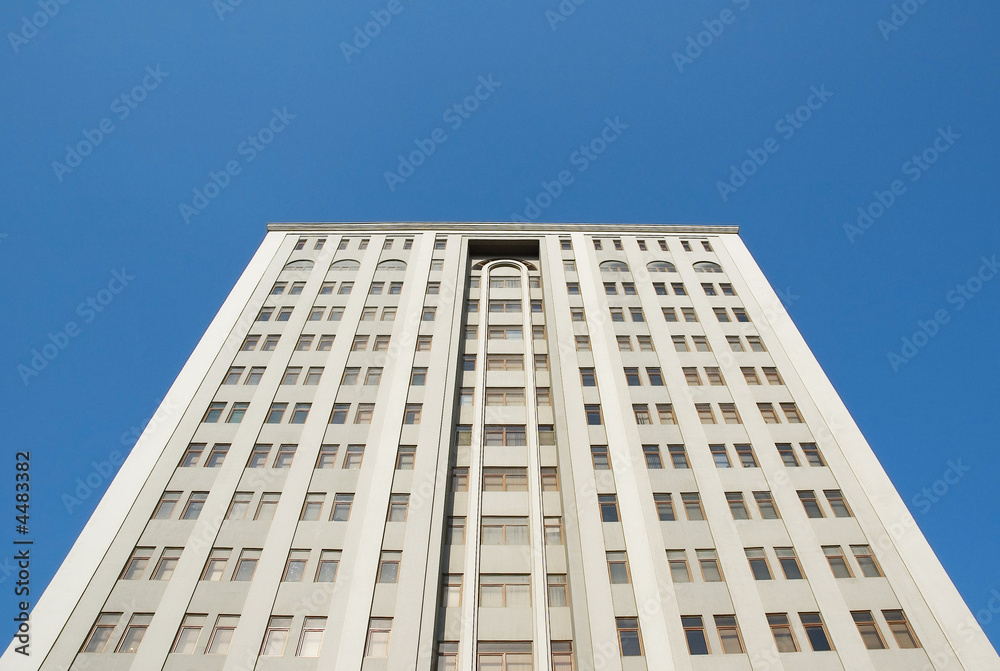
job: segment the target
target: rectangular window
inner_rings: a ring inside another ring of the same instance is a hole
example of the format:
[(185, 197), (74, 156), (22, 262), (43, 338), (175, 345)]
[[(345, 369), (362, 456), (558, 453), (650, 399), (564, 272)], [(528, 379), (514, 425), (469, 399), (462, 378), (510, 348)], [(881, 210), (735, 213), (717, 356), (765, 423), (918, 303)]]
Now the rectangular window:
[(699, 321), (698, 320), (694, 308), (685, 307), (680, 309), (685, 322), (695, 323)]
[(920, 648), (921, 646), (911, 626), (902, 610), (883, 610), (882, 612), (888, 627), (894, 638), (899, 648), (906, 649)]
[(800, 612), (799, 617), (811, 646), (814, 651), (828, 651), (833, 650), (833, 645), (821, 616), (819, 612)]
[(727, 424), (742, 424), (741, 419), (734, 403), (720, 403), (719, 408), (724, 421)]
[(678, 321), (675, 309), (671, 307), (663, 307), (661, 310), (665, 321), (673, 323)]
[(696, 351), (701, 352), (710, 352), (711, 350), (710, 346), (705, 336), (696, 336), (692, 336), (692, 342), (694, 343)]
[(508, 517), (484, 516), (482, 520), (481, 541), (482, 545), (528, 545), (528, 530), (526, 517)]
[(760, 385), (761, 383), (755, 368), (751, 366), (752, 367), (741, 367), (741, 371), (748, 385)]
[(774, 641), (778, 648), (778, 652), (799, 652), (799, 644), (795, 639), (795, 635), (792, 631), (792, 627), (788, 620), (788, 613), (770, 613), (767, 617), (767, 623), (771, 628), (771, 633), (774, 637)]
[(610, 313), (612, 322), (624, 322), (624, 313), (622, 308), (617, 308), (613, 307), (609, 309)]
[(300, 521), (318, 521), (321, 515), (322, 509), (325, 499), (325, 493), (307, 493), (300, 516)]
[(319, 655), (325, 630), (327, 617), (304, 617), (303, 624), (296, 652), (296, 656), (303, 657), (318, 657)]
[(585, 406), (585, 411), (587, 424), (592, 426), (597, 425), (603, 425), (601, 407), (599, 404), (589, 404)]
[(262, 549), (244, 549), (241, 553), (237, 562), (232, 578), (233, 581), (250, 581), (252, 580), (262, 552)]
[(320, 449), (315, 468), (318, 469), (330, 469), (334, 468), (338, 449), (338, 445), (332, 444), (323, 444)]
[(676, 419), (672, 404), (656, 404), (656, 406), (659, 422), (662, 424), (676, 424)]
[(754, 491), (753, 495), (762, 519), (779, 519), (779, 515), (771, 493), (768, 491)]
[(757, 468), (758, 464), (752, 446), (748, 444), (735, 444), (734, 448), (739, 458), (742, 467), (747, 468)]
[(672, 465), (676, 469), (686, 469), (690, 468), (684, 444), (674, 444), (672, 445), (668, 445), (668, 453), (669, 453)]
[(564, 542), (562, 524), (562, 518), (557, 516), (546, 516), (543, 520), (543, 525), (544, 541), (546, 545), (562, 545)]
[(210, 453), (204, 467), (211, 468), (221, 467), (228, 453), (230, 446), (229, 444), (215, 444)]
[(324, 582), (335, 582), (341, 557), (341, 550), (322, 550), (316, 572), (314, 581), (319, 583)]
[(652, 424), (650, 413), (647, 404), (633, 404), (633, 411), (636, 423), (639, 425), (648, 425)]
[(691, 386), (701, 386), (702, 382), (697, 367), (683, 367), (682, 372), (688, 385)]
[(401, 552), (397, 551), (382, 551), (380, 557), (376, 581), (377, 583), (386, 584), (393, 584), (398, 582), (399, 573), (399, 569), (401, 561)]
[(348, 295), (352, 292), (353, 286), (353, 282), (342, 282), (339, 287), (337, 291), (338, 295)]
[(772, 576), (768, 562), (763, 548), (745, 548), (745, 552), (753, 575), (755, 580), (767, 581), (772, 580)]
[(190, 444), (186, 450), (179, 465), (181, 467), (193, 467), (197, 465), (206, 447), (206, 444)]
[(524, 425), (486, 425), (484, 431), (484, 446), (526, 446), (526, 433)]
[(406, 404), (404, 412), (404, 424), (411, 425), (420, 423), (422, 411), (422, 404)]
[(341, 321), (344, 313), (344, 308), (339, 306), (331, 307), (328, 317), (328, 321)]
[(633, 322), (645, 322), (644, 313), (640, 307), (630, 307), (629, 310), (631, 318)]
[(606, 445), (591, 445), (591, 453), (594, 470), (610, 470), (611, 468), (609, 457), (608, 448)]
[(681, 493), (681, 497), (686, 515), (689, 521), (700, 521), (705, 519), (704, 513), (700, 499), (700, 494), (696, 492)]
[(154, 548), (150, 547), (139, 547), (135, 548), (126, 565), (119, 579), (122, 580), (137, 580), (141, 579), (147, 566), (151, 560)]
[(367, 307), (363, 309), (361, 316), (360, 321), (374, 321), (377, 312), (377, 308), (373, 307)]
[(852, 611), (851, 614), (861, 636), (866, 648), (870, 650), (881, 650), (886, 648), (885, 643), (880, 631), (871, 611)]
[(203, 508), (208, 496), (208, 492), (192, 492), (189, 496), (188, 500), (181, 515), (181, 519), (188, 520), (193, 520), (198, 518)]
[(780, 403), (780, 406), (785, 416), (788, 423), (802, 423), (803, 421), (795, 403)]
[(480, 606), (487, 608), (529, 608), (531, 604), (530, 575), (520, 574), (481, 574), (480, 579)]
[[(640, 375), (639, 374), (639, 369), (634, 367), (624, 367), (624, 372), (628, 386), (639, 386), (642, 384)], [(587, 370), (593, 371), (593, 369), (589, 369)], [(594, 386), (592, 385), (584, 385), (587, 386)]]
[(334, 498), (334, 502), (331, 513), (331, 521), (349, 521), (354, 494), (336, 494)]
[[(566, 574), (547, 574), (547, 601), (549, 607), (568, 607), (568, 599), (567, 578)], [(572, 671), (572, 666), (567, 667), (567, 670)]]
[(687, 583), (691, 582), (691, 575), (688, 563), (686, 551), (682, 549), (667, 549), (666, 554), (671, 577), (674, 583)]
[(835, 517), (841, 518), (853, 516), (851, 511), (841, 491), (842, 490), (824, 490), (824, 494)]
[(528, 491), (527, 469), (519, 467), (483, 467), (483, 491)]
[(671, 338), (674, 345), (676, 351), (681, 352), (686, 352), (690, 351), (687, 342), (686, 337), (682, 335), (678, 335)]
[(777, 547), (773, 549), (786, 579), (792, 580), (803, 579), (803, 574), (793, 547)]
[(710, 385), (715, 386), (725, 386), (725, 382), (720, 369), (717, 367), (705, 367), (705, 373)]
[(578, 282), (566, 282), (567, 290), (568, 295), (580, 295), (580, 286)]
[(226, 402), (212, 402), (210, 405), (202, 421), (205, 423), (217, 423), (224, 411), (226, 406)]
[(746, 520), (750, 518), (743, 494), (740, 492), (727, 492), (726, 497), (728, 505), (734, 520)]
[(415, 459), (416, 446), (410, 445), (401, 445), (397, 447), (396, 470), (413, 470)]
[(732, 308), (733, 314), (737, 322), (746, 323), (751, 321), (744, 308)]
[(702, 617), (700, 616), (681, 616), (681, 619), (690, 655), (706, 655), (710, 653), (710, 650)]
[(223, 382), (224, 385), (232, 385), (237, 384), (244, 370), (244, 367), (230, 367)]
[(620, 517), (617, 502), (617, 498), (615, 494), (598, 494), (598, 501), (602, 522), (620, 522)]
[(355, 424), (370, 424), (372, 421), (375, 405), (372, 403), (359, 403), (356, 410), (354, 421)]
[(621, 654), (623, 657), (638, 656), (642, 656), (643, 652), (641, 636), (639, 628), (639, 623), (637, 618), (616, 618), (616, 623)]
[(731, 321), (728, 314), (727, 310), (724, 308), (714, 308), (713, 311), (719, 323), (727, 323)]
[(170, 519), (174, 509), (179, 501), (181, 492), (165, 491), (153, 512), (152, 519)]
[(116, 650), (117, 653), (136, 653), (153, 617), (153, 613), (135, 613), (131, 617), (120, 642)]
[(814, 443), (804, 443), (799, 445), (805, 456), (807, 461), (811, 467), (822, 467), (826, 465), (817, 445)]
[(448, 520), (447, 535), (446, 534), (447, 543), (451, 545), (462, 545), (465, 541), (465, 517), (450, 517)]
[(840, 545), (833, 545), (829, 546), (823, 546), (823, 551), (831, 568), (835, 578), (852, 578), (853, 574), (847, 561), (842, 549)]
[(171, 652), (177, 654), (193, 654), (205, 623), (206, 615), (187, 614), (184, 618), (179, 629), (172, 648)]
[(653, 368), (649, 367), (645, 369), (651, 386), (663, 386), (664, 384), (661, 369), (657, 367)]
[(591, 348), (589, 336), (584, 335), (582, 336), (575, 336), (576, 350), (579, 351), (591, 351)]
[(275, 424), (280, 423), (284, 413), (287, 408), (288, 403), (272, 403), (267, 414), (265, 421), (267, 423)]
[(702, 424), (716, 424), (716, 419), (710, 403), (697, 403), (695, 406), (696, 411)]
[(432, 336), (427, 335), (417, 336), (416, 347), (416, 351), (430, 351), (432, 343)]
[(823, 518), (825, 516), (819, 504), (814, 491), (810, 490), (798, 490), (797, 493), (808, 517), (813, 518)]
[(714, 549), (697, 549), (696, 553), (704, 582), (724, 582), (717, 554)]
[(363, 459), (365, 446), (362, 444), (351, 444), (347, 446), (342, 468), (344, 469), (351, 470), (360, 469)]
[(731, 465), (725, 444), (713, 444), (709, 446), (714, 462), (717, 468), (730, 468)]
[(659, 521), (675, 521), (676, 517), (672, 501), (672, 497), (670, 493), (657, 493), (653, 495)]
[(332, 424), (342, 424), (346, 423), (347, 416), (351, 405), (347, 403), (338, 403), (334, 405), (329, 423)]
[(741, 654), (745, 651), (735, 615), (716, 615), (714, 617), (723, 652), (725, 654)]
[(302, 549), (291, 549), (289, 553), (282, 578), (282, 582), (301, 582), (305, 574), (306, 568), (308, 562), (310, 551)]
[(226, 520), (244, 520), (249, 510), (251, 501), (253, 496), (253, 492), (235, 492), (229, 508), (226, 515)]
[(260, 652), (260, 656), (281, 656), (284, 654), (288, 639), (293, 618), (284, 616), (271, 616), (269, 620)]
[(264, 493), (261, 497), (255, 515), (254, 520), (272, 520), (280, 498), (280, 493)]
[(783, 464), (787, 467), (799, 467), (799, 463), (791, 444), (776, 444), (777, 451), (782, 460)]
[(862, 574), (866, 577), (882, 577), (883, 573), (869, 545), (851, 545), (850, 547), (862, 571)]
[(673, 290), (675, 295), (682, 296), (686, 296), (687, 294), (683, 283), (671, 283), (671, 289)]
[(780, 423), (780, 420), (771, 403), (758, 403), (757, 406), (765, 423), (772, 424)]
[(306, 420), (312, 403), (296, 403), (288, 423), (295, 424), (304, 424)]
[(630, 576), (629, 572), (626, 552), (620, 552), (606, 552), (610, 580), (611, 584), (630, 584)]
[(151, 577), (151, 580), (170, 580), (178, 562), (183, 548), (171, 548), (169, 547), (164, 549)]

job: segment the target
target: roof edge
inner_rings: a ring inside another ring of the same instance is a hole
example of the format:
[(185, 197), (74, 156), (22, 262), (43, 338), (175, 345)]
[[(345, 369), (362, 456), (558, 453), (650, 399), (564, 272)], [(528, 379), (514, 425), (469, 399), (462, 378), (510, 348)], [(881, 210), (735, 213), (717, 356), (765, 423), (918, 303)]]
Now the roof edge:
[(349, 231), (366, 232), (411, 230), (472, 231), (484, 228), (489, 232), (611, 232), (663, 234), (739, 234), (739, 226), (732, 224), (693, 224), (659, 223), (650, 224), (604, 223), (486, 222), (457, 222), (451, 221), (425, 222), (398, 221), (394, 222), (271, 222), (267, 224), (267, 231)]

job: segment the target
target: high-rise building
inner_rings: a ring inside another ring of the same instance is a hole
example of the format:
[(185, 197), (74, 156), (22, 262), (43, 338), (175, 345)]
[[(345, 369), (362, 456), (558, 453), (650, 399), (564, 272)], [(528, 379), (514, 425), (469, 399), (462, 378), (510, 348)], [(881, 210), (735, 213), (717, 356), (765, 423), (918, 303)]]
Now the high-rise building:
[(8, 649), (0, 668), (50, 671), (444, 670), (914, 670), (999, 669), (1000, 661), (733, 226), (388, 223), (384, 224), (274, 224), (34, 611), (30, 659)]

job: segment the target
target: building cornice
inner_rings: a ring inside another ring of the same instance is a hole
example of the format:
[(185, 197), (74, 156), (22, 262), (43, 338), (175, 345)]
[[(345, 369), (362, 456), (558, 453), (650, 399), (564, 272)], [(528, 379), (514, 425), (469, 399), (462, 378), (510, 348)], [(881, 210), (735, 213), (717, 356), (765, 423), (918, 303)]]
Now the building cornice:
[(602, 223), (554, 223), (532, 222), (528, 223), (506, 222), (420, 222), (398, 221), (394, 222), (272, 222), (267, 225), (267, 230), (273, 232), (318, 232), (339, 231), (362, 232), (439, 231), (508, 234), (513, 232), (536, 233), (568, 233), (572, 232), (633, 234), (642, 233), (657, 235), (670, 234), (704, 235), (709, 234), (738, 234), (740, 226), (728, 224), (710, 224), (704, 225), (664, 223), (658, 224)]

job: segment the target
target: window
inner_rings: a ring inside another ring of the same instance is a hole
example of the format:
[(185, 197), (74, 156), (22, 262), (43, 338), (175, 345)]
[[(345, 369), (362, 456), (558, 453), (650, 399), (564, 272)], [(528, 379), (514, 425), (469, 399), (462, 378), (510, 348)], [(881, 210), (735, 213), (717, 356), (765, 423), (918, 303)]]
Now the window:
[(602, 241), (599, 239), (594, 238), (596, 239), (593, 239), (593, 243), (595, 250), (601, 250), (602, 248)]
[(685, 469), (690, 468), (684, 444), (674, 444), (672, 445), (668, 445), (668, 451), (672, 464), (675, 469)]
[(702, 383), (697, 367), (683, 367), (682, 371), (686, 381), (689, 386), (700, 386)]
[(476, 668), (481, 671), (521, 671), (533, 668), (532, 641), (518, 642), (504, 642), (480, 641), (478, 647), (477, 664)]
[(471, 425), (460, 425), (456, 427), (455, 438), (455, 444), (459, 446), (466, 446), (471, 445)]
[(644, 313), (640, 307), (630, 307), (629, 310), (631, 318), (633, 322), (645, 322)]
[(710, 385), (715, 386), (725, 386), (725, 382), (720, 370), (718, 367), (705, 367), (705, 373)]
[(810, 490), (798, 490), (797, 493), (808, 517), (813, 518), (823, 518), (824, 516), (822, 509), (820, 507), (814, 491)]
[(611, 307), (613, 308), (609, 308), (610, 313), (612, 322), (624, 322), (624, 314), (622, 308)]
[(229, 508), (227, 512), (226, 519), (239, 520), (245, 519), (247, 513), (253, 496), (253, 492), (235, 492)]
[(304, 385), (312, 385), (310, 386), (318, 385), (324, 369), (321, 367), (310, 367), (307, 372), (306, 377), (304, 381)]
[(365, 446), (362, 444), (350, 444), (347, 448), (342, 468), (349, 470), (353, 470), (360, 469), (363, 459)]
[(462, 545), (465, 541), (465, 517), (450, 517), (448, 520), (447, 534), (446, 536), (448, 544), (453, 545)]
[(524, 425), (486, 425), (484, 432), (484, 444), (487, 446), (526, 446), (526, 435)]
[(371, 403), (359, 403), (356, 410), (354, 422), (356, 424), (371, 424), (374, 412), (375, 404)]
[(714, 308), (713, 311), (717, 319), (721, 323), (727, 323), (731, 321), (725, 308)]
[(889, 630), (893, 635), (898, 646), (902, 649), (920, 648), (921, 646), (906, 617), (902, 610), (883, 610), (882, 613), (886, 620)]
[(520, 300), (490, 300), (488, 304), (488, 310), (492, 313), (516, 313), (520, 314), (522, 311), (522, 305)]
[(734, 448), (739, 458), (741, 465), (745, 468), (757, 468), (758, 465), (752, 446), (748, 444), (735, 444)]
[(205, 654), (227, 654), (239, 619), (239, 615), (220, 615), (217, 619), (212, 631), (209, 641), (205, 650)]
[(259, 335), (249, 335), (244, 341), (241, 347), (241, 351), (253, 351), (256, 347), (259, 341), (260, 337)]
[(724, 581), (721, 571), (717, 554), (714, 549), (698, 549), (696, 552), (703, 579), (707, 582), (720, 582)]
[(763, 367), (762, 369), (769, 384), (774, 385), (784, 385), (783, 380), (775, 367)]
[(276, 321), (283, 322), (288, 321), (292, 313), (293, 309), (290, 307), (286, 307), (280, 309), (276, 318)]
[(399, 572), (399, 568), (401, 561), (401, 552), (397, 551), (382, 551), (380, 557), (377, 575), (377, 583), (388, 584), (393, 584), (398, 582)]
[(661, 369), (659, 368), (646, 368), (646, 372), (651, 386), (663, 386), (664, 384)]
[(206, 446), (205, 444), (190, 444), (187, 448), (181, 460), (180, 467), (192, 467), (197, 466)]
[(481, 574), (480, 579), (480, 606), (486, 608), (526, 608), (531, 607), (530, 576), (521, 574)]
[(714, 617), (723, 652), (725, 654), (741, 654), (745, 651), (735, 615), (716, 615)]
[(224, 411), (226, 406), (226, 402), (212, 402), (203, 419), (203, 423), (217, 423), (219, 419)]
[(201, 615), (187, 614), (184, 618), (179, 629), (173, 646), (171, 652), (177, 654), (192, 654), (194, 652), (207, 616)]
[(611, 470), (608, 449), (606, 445), (591, 445), (591, 453), (594, 470)]
[(292, 622), (292, 617), (276, 616), (271, 616), (268, 623), (260, 654), (262, 656), (280, 656), (284, 654)]
[[(624, 372), (628, 386), (641, 386), (641, 379), (639, 373), (639, 369), (634, 367), (624, 367)], [(594, 369), (587, 369), (592, 372)], [(594, 386), (592, 385), (584, 385), (587, 386)]]
[[(526, 517), (509, 517), (483, 516), (482, 521), (482, 530), (481, 545), (528, 545), (528, 530)], [(462, 518), (464, 526), (464, 518)]]
[[(547, 574), (547, 602), (549, 607), (564, 607), (568, 606), (568, 601), (567, 578), (566, 574)], [(566, 668), (572, 669), (572, 666)]]
[(727, 424), (742, 424), (741, 419), (734, 403), (720, 403), (719, 408), (724, 421)]
[(683, 283), (671, 283), (671, 288), (674, 292), (675, 295), (682, 296), (687, 296), (686, 290)]
[(416, 446), (410, 445), (401, 445), (397, 447), (396, 470), (413, 470), (414, 466)]
[(727, 336), (726, 339), (729, 344), (732, 351), (737, 352), (741, 352), (745, 351), (742, 344), (741, 339), (737, 336)]
[(690, 655), (706, 655), (710, 653), (710, 649), (706, 635), (702, 617), (700, 616), (681, 616), (681, 619)]
[(346, 420), (350, 408), (350, 404), (344, 403), (336, 403), (333, 407), (329, 424), (344, 424)]
[(233, 581), (251, 581), (259, 561), (262, 549), (244, 549), (241, 553), (237, 562), (232, 578)]
[(478, 301), (471, 301), (471, 300), (466, 303), (466, 312), (470, 314), (474, 314), (479, 312), (479, 305)]
[(304, 617), (303, 624), (296, 652), (296, 656), (305, 657), (318, 657), (320, 652), (321, 647), (326, 624), (326, 617)]
[(523, 332), (521, 326), (491, 326), (488, 330), (488, 338), (492, 340), (519, 340), (523, 339)]
[(617, 287), (616, 283), (612, 282), (604, 282), (603, 284), (605, 291), (606, 295), (617, 295)]
[(762, 519), (780, 519), (779, 515), (771, 494), (769, 491), (754, 491), (753, 495)]
[(478, 336), (478, 326), (476, 325), (465, 326), (464, 332), (464, 336), (465, 340), (476, 340)]
[(541, 467), (540, 471), (541, 479), (541, 491), (559, 491), (557, 467)]
[(372, 351), (387, 351), (389, 346), (390, 336), (388, 335), (376, 335), (374, 341)]
[(200, 513), (203, 508), (208, 496), (208, 492), (192, 492), (189, 497), (184, 509), (181, 515), (181, 519), (188, 520), (192, 520), (197, 519)]
[(374, 321), (377, 312), (377, 308), (373, 307), (367, 307), (363, 309), (361, 316), (360, 321)]
[(545, 325), (536, 325), (532, 327), (532, 338), (536, 340), (545, 339)]
[(335, 284), (334, 282), (323, 282), (320, 288), (319, 295), (332, 295)]
[(652, 273), (657, 272), (671, 273), (677, 271), (672, 263), (665, 261), (654, 261), (647, 264), (647, 270)]
[(733, 308), (732, 310), (737, 322), (746, 323), (751, 321), (746, 313), (745, 309), (741, 308)]
[(265, 422), (268, 423), (275, 424), (280, 423), (284, 413), (287, 408), (287, 403), (272, 403), (269, 409)]
[(786, 417), (787, 423), (802, 423), (803, 421), (795, 403), (780, 403), (781, 408)]
[(815, 467), (822, 467), (826, 465), (817, 445), (814, 443), (802, 443), (800, 446), (810, 466)]
[(659, 446), (654, 444), (644, 444), (642, 447), (646, 465), (648, 469), (663, 469)]
[(776, 448), (780, 457), (781, 457), (782, 461), (786, 467), (798, 467), (799, 463), (791, 444), (776, 444)]
[(281, 382), (282, 385), (292, 385), (296, 384), (298, 377), (301, 372), (301, 367), (287, 367)]
[(264, 306), (260, 311), (257, 316), (256, 321), (260, 322), (264, 322), (269, 321), (272, 314), (275, 308), (271, 306)]
[(280, 493), (264, 493), (261, 497), (254, 519), (257, 520), (272, 520), (278, 504), (280, 496)]
[(575, 336), (576, 350), (579, 351), (591, 351), (591, 348), (589, 336), (584, 335), (582, 336)]
[(686, 551), (682, 549), (667, 549), (666, 554), (671, 577), (674, 583), (686, 583), (691, 582), (691, 575), (688, 564)]
[(671, 494), (667, 493), (661, 493), (653, 495), (659, 521), (675, 521), (676, 518), (673, 506)]
[(411, 377), (410, 384), (413, 386), (424, 386), (426, 380), (427, 368), (423, 367), (414, 367), (411, 372)]
[(300, 238), (297, 242), (294, 248), (296, 251), (304, 249), (306, 243), (306, 239), (304, 238)]
[(665, 307), (661, 308), (663, 316), (666, 322), (669, 322), (673, 323), (678, 321), (675, 309), (671, 307)]
[(866, 648), (870, 650), (878, 650), (885, 649), (886, 645), (876, 622), (871, 611), (852, 611), (851, 614), (861, 636)]
[(602, 425), (602, 416), (600, 404), (589, 404), (585, 406), (586, 421), (588, 425)]
[(701, 286), (706, 296), (715, 296), (717, 295), (716, 291), (714, 287), (711, 283), (703, 283)]
[(283, 294), (286, 287), (288, 283), (282, 282), (276, 282), (273, 286), (270, 295), (279, 295)]
[(335, 582), (341, 556), (341, 550), (322, 550), (319, 561), (314, 581), (317, 582)]
[(570, 295), (580, 295), (580, 286), (578, 282), (567, 282), (566, 287), (567, 285), (567, 293)]
[[(463, 371), (474, 371), (476, 362), (476, 355), (464, 355), (463, 360)], [(489, 367), (489, 357), (487, 362)]]
[[(440, 606), (445, 607), (457, 607), (461, 606), (461, 602), (463, 574), (447, 574), (442, 576), (440, 602)], [(439, 659), (439, 669), (450, 669), (454, 671), (455, 666), (445, 667), (441, 667)], [(455, 649), (457, 654), (457, 643)]]
[(614, 239), (612, 240), (615, 250), (621, 251), (623, 249), (622, 244), (620, 239)]
[(860, 567), (864, 577), (882, 577), (883, 573), (869, 545), (851, 545), (850, 547)]
[(676, 424), (676, 417), (675, 417), (672, 404), (656, 404), (656, 406), (659, 422), (662, 424)]
[(700, 494), (696, 492), (681, 493), (681, 497), (685, 513), (689, 521), (700, 521), (705, 519), (704, 513), (700, 499)]
[(757, 405), (765, 423), (772, 424), (780, 423), (780, 420), (774, 409), (772, 404), (768, 403), (758, 403)]
[(709, 446), (713, 460), (717, 468), (730, 468), (731, 466), (730, 460), (724, 444), (714, 444)]
[(349, 521), (354, 494), (336, 494), (334, 498), (334, 502), (331, 513), (331, 521)]
[(124, 569), (119, 579), (124, 580), (136, 580), (141, 579), (146, 568), (151, 559), (154, 548), (150, 547), (139, 547), (135, 548)]
[(694, 343), (696, 351), (703, 352), (710, 352), (711, 348), (705, 336), (692, 336), (692, 342)]
[(170, 580), (178, 562), (183, 548), (168, 548), (164, 550), (150, 580)]
[(579, 369), (581, 380), (581, 385), (585, 387), (591, 387), (596, 386), (596, 377), (594, 368), (581, 368)]
[(244, 370), (244, 367), (231, 367), (224, 378), (223, 385), (232, 385), (237, 384)]
[(331, 307), (330, 312), (328, 316), (328, 321), (340, 321), (342, 318), (344, 312), (344, 308), (339, 306)]
[(291, 286), (289, 291), (289, 295), (300, 295), (305, 287), (305, 282), (294, 282)]
[(619, 522), (620, 520), (616, 494), (598, 494), (598, 501), (602, 522)]
[(404, 424), (411, 425), (420, 423), (422, 408), (422, 404), (406, 404), (404, 412)]
[(181, 492), (165, 491), (153, 512), (152, 519), (170, 519), (173, 511), (180, 498)]
[(744, 497), (741, 492), (727, 492), (726, 497), (728, 505), (734, 520), (745, 520), (750, 519), (749, 513), (745, 503)]
[(620, 648), (621, 656), (643, 656), (643, 651), (639, 623), (637, 618), (616, 618), (616, 623)]
[(853, 575), (842, 550), (841, 546), (823, 546), (823, 551), (825, 555), (833, 573), (836, 578), (852, 578)]
[(412, 249), (413, 242), (413, 238), (406, 238), (408, 239), (404, 239), (403, 249), (408, 250)]
[(630, 583), (630, 576), (629, 572), (626, 551), (606, 552), (610, 580), (611, 584), (626, 584)]
[(779, 652), (797, 652), (799, 648), (786, 613), (780, 613), (776, 614), (767, 614), (767, 620)]
[(215, 444), (209, 454), (205, 467), (210, 468), (214, 468), (221, 467), (227, 455), (230, 445), (226, 444)]
[(425, 306), (422, 311), (422, 315), (421, 317), (422, 321), (426, 322), (435, 320), (436, 312), (436, 308), (432, 306)]
[(622, 282), (622, 287), (624, 295), (637, 295), (637, 293), (634, 282)]
[(775, 547), (774, 551), (786, 579), (792, 580), (803, 579), (803, 574), (795, 553), (793, 547)]
[(833, 650), (833, 646), (820, 614), (819, 612), (807, 612), (798, 614), (811, 646), (814, 651), (829, 651)]
[(702, 424), (715, 424), (716, 422), (715, 416), (709, 403), (697, 403), (695, 406), (696, 411)]
[(117, 653), (136, 653), (150, 623), (153, 617), (153, 613), (134, 613), (125, 629), (125, 632), (116, 650)]
[(338, 447), (338, 445), (330, 444), (321, 445), (315, 468), (320, 469), (329, 469), (334, 468)]
[(432, 336), (426, 335), (422, 335), (417, 337), (416, 346), (416, 351), (430, 351), (432, 343)]
[(841, 490), (824, 490), (824, 494), (835, 517), (841, 518), (846, 517), (853, 517), (852, 513), (843, 496)]
[(633, 404), (633, 411), (636, 423), (639, 425), (648, 425), (652, 424), (651, 418), (647, 404)]
[(390, 496), (388, 513), (387, 518), (387, 522), (405, 522), (407, 517), (409, 498), (409, 494), (391, 494)]
[(295, 424), (304, 424), (308, 415), (309, 411), (311, 407), (311, 403), (296, 403), (288, 423)]
[(289, 552), (281, 582), (301, 582), (304, 576), (309, 557), (309, 550), (293, 549)]
[(337, 293), (339, 295), (347, 295), (351, 294), (353, 287), (354, 282), (342, 282), (339, 286)]
[(672, 341), (674, 345), (676, 351), (681, 352), (686, 352), (690, 351), (688, 346), (687, 341), (685, 336), (679, 335), (681, 336), (672, 336)]
[(694, 323), (698, 321), (696, 314), (693, 308), (684, 307), (680, 309), (685, 322)]
[(307, 493), (300, 516), (300, 521), (319, 521), (325, 498), (325, 493)]
[(391, 295), (400, 295), (402, 290), (403, 282), (397, 282), (390, 282), (388, 294)]

